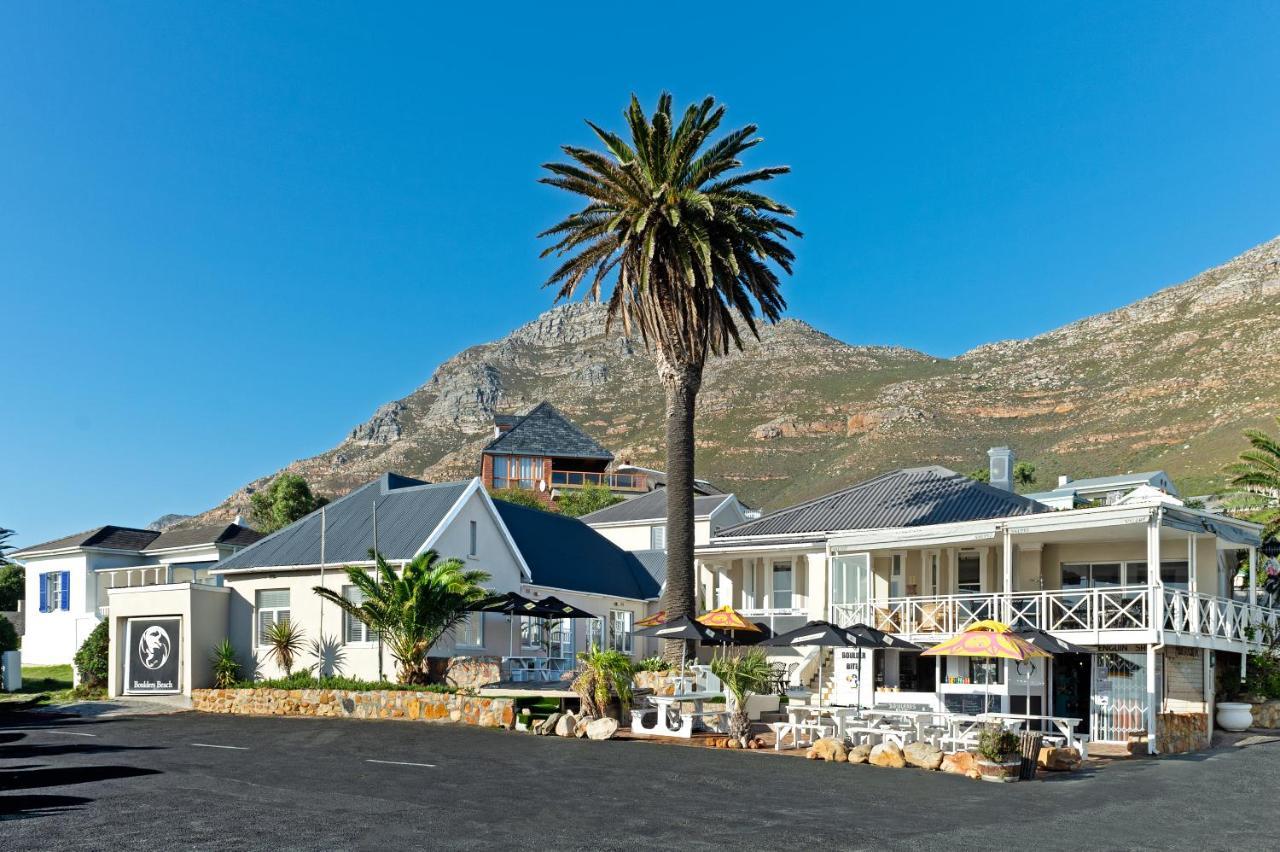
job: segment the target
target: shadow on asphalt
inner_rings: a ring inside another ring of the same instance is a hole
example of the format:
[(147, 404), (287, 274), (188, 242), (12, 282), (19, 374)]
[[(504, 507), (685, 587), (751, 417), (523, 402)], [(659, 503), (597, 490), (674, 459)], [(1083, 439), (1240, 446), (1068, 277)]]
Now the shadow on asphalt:
[(9, 796), (0, 796), (0, 821), (27, 819), (55, 815), (74, 811), (91, 802), (89, 798), (74, 796), (50, 795), (13, 795)]

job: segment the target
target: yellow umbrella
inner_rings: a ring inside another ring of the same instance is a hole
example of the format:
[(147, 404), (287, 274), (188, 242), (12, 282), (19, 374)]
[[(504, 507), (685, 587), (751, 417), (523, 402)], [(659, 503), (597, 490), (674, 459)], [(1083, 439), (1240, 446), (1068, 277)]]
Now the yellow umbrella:
[(734, 631), (739, 630), (760, 632), (760, 628), (735, 611), (731, 606), (725, 605), (701, 615), (696, 618), (699, 623), (722, 630)]
[(637, 621), (634, 626), (640, 628), (657, 626), (663, 624), (667, 621), (667, 615), (666, 610), (661, 610), (653, 615)]
[[(973, 624), (963, 632), (933, 647), (921, 652), (921, 656), (951, 656), (1007, 659), (1021, 662), (1029, 659), (1051, 657), (1049, 653), (1035, 646), (1012, 633), (1008, 625), (995, 620), (984, 620)], [(989, 706), (989, 677), (985, 682), (984, 711)]]

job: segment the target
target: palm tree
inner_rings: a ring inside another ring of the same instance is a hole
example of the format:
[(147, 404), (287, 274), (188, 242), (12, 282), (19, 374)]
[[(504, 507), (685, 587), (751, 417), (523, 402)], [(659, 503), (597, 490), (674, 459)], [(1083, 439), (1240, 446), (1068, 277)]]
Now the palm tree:
[[(1224, 469), (1231, 477), (1229, 484), (1240, 490), (1238, 497), (1244, 501), (1242, 508), (1253, 509), (1252, 516), (1266, 524), (1263, 539), (1280, 536), (1280, 440), (1259, 429), (1248, 429), (1243, 433), (1252, 448), (1240, 453), (1236, 462), (1229, 465)], [(1280, 426), (1280, 416), (1276, 422)]]
[[(795, 211), (760, 193), (752, 186), (790, 171), (784, 165), (741, 171), (740, 155), (760, 142), (751, 124), (711, 141), (726, 112), (711, 96), (687, 108), (678, 125), (673, 123), (671, 95), (663, 93), (651, 118), (647, 118), (634, 94), (625, 114), (630, 140), (588, 122), (608, 153), (571, 146), (561, 149), (573, 162), (544, 164), (551, 175), (540, 181), (582, 197), (586, 205), (540, 235), (556, 240), (542, 255), (567, 256), (545, 284), (557, 287), (557, 301), (571, 299), (582, 284), (587, 299), (599, 301), (608, 283), (606, 331), (619, 322), (627, 335), (637, 333), (653, 353), (666, 398), (668, 576), (663, 604), (670, 616), (694, 615), (696, 585), (693, 564), (694, 409), (706, 359), (742, 345), (739, 323), (758, 338), (757, 316), (774, 323), (785, 307), (775, 266), (790, 274), (794, 257), (785, 240), (801, 233), (785, 220)], [(683, 641), (665, 641), (664, 657), (674, 662), (684, 654)]]
[(284, 671), (286, 679), (290, 677), (295, 659), (302, 651), (304, 647), (304, 634), (300, 627), (288, 620), (273, 622), (266, 632), (265, 639), (270, 654), (277, 662)]
[(375, 571), (373, 576), (363, 567), (348, 566), (344, 568), (350, 582), (361, 594), (363, 600), (355, 602), (326, 587), (316, 586), (312, 591), (378, 632), (397, 664), (399, 682), (405, 684), (424, 684), (428, 682), (427, 657), (434, 644), (458, 626), (469, 616), (471, 606), (490, 594), (482, 585), (491, 578), (486, 572), (467, 569), (459, 559), (439, 559), (435, 551), (427, 551), (410, 560), (398, 575), (380, 554), (374, 553)]
[(579, 674), (570, 686), (580, 699), (581, 713), (588, 718), (601, 718), (607, 715), (613, 698), (617, 697), (621, 714), (625, 715), (626, 707), (631, 698), (631, 681), (634, 674), (634, 667), (629, 657), (617, 650), (602, 650), (593, 644), (588, 651), (579, 653)]
[(729, 735), (745, 747), (750, 733), (750, 722), (746, 705), (750, 695), (764, 693), (772, 675), (772, 668), (764, 652), (759, 649), (752, 649), (740, 656), (720, 656), (712, 658), (711, 667), (713, 672), (733, 699), (729, 723)]

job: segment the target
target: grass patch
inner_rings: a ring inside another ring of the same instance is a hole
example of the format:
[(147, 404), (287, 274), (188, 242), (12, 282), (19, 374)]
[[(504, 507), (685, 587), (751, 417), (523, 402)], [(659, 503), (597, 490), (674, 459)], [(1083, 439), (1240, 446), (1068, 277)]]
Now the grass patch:
[(95, 689), (73, 688), (72, 665), (22, 666), (22, 685), (16, 692), (0, 694), (0, 702), (8, 701), (15, 702), (27, 701), (34, 697), (39, 697), (42, 703), (61, 703), (105, 697), (105, 690)]

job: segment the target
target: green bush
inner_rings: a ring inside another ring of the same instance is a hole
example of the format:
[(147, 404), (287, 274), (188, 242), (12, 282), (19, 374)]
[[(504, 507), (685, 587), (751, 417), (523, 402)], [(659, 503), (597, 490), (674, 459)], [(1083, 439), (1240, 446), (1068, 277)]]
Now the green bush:
[(109, 627), (107, 621), (102, 621), (92, 631), (74, 656), (74, 663), (80, 678), (80, 686), (89, 689), (96, 689), (105, 687), (108, 675), (109, 657)]
[(18, 650), (20, 646), (20, 640), (14, 627), (8, 619), (0, 614), (0, 653), (9, 651)]
[(289, 677), (266, 680), (241, 680), (232, 684), (230, 688), (246, 689), (263, 688), (286, 689), (324, 689), (354, 691), (413, 691), (446, 694), (455, 694), (461, 692), (460, 688), (448, 685), (401, 684), (385, 681), (367, 681), (341, 676), (328, 676), (318, 679), (306, 672), (298, 672)]
[(1007, 761), (1018, 754), (1019, 741), (1017, 735), (998, 724), (992, 724), (985, 727), (979, 735), (978, 744), (978, 752), (984, 758), (995, 763), (1002, 763)]
[(214, 647), (210, 660), (212, 665), (214, 685), (217, 688), (228, 688), (234, 685), (240, 678), (241, 667), (237, 659), (235, 649), (226, 637), (219, 644)]
[(660, 656), (652, 656), (643, 659), (636, 663), (634, 667), (635, 671), (652, 672), (664, 672), (669, 670), (673, 667)]

